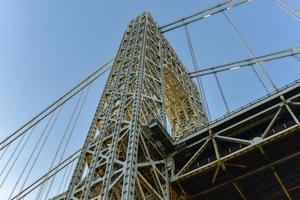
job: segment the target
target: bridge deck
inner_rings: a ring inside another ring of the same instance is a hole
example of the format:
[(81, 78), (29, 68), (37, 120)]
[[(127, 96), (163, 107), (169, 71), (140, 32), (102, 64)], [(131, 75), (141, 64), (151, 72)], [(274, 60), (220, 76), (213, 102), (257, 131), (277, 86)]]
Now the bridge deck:
[(176, 144), (178, 150), (174, 154), (175, 169), (172, 181), (174, 189), (178, 191), (184, 192), (188, 199), (218, 199), (222, 200), (247, 199), (259, 200), (286, 199), (300, 199), (300, 125), (299, 121), (300, 111), (300, 83), (296, 82), (282, 90), (255, 103), (213, 124), (208, 128), (200, 131), (180, 140)]

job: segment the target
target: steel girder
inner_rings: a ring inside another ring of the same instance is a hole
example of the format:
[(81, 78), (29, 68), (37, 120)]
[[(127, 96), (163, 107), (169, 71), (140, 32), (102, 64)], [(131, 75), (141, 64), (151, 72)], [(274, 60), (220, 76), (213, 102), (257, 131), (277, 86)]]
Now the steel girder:
[[(175, 170), (172, 177), (172, 183), (179, 186), (179, 190), (189, 199), (224, 199), (225, 197), (229, 199), (262, 199), (277, 198), (292, 199), (298, 197), (296, 193), (290, 193), (300, 186), (293, 182), (298, 179), (299, 173), (292, 175), (286, 175), (285, 169), (291, 168), (299, 159), (300, 146), (297, 142), (299, 139), (300, 125), (299, 120), (300, 109), (299, 105), (300, 97), (300, 83), (296, 82), (295, 84), (264, 99), (237, 113), (211, 125), (209, 128), (202, 130), (178, 141), (177, 145), (182, 147), (173, 153), (175, 165)], [(262, 182), (272, 181), (273, 192), (269, 189), (264, 191), (256, 192), (255, 184), (260, 184), (260, 182), (256, 182), (250, 191), (242, 191), (248, 189), (244, 186), (250, 181), (243, 181), (249, 177), (252, 181), (256, 179)], [(219, 191), (223, 191), (224, 196), (216, 197)], [(257, 175), (262, 172), (261, 177), (266, 176), (263, 180)], [(235, 194), (229, 191), (235, 191)]]

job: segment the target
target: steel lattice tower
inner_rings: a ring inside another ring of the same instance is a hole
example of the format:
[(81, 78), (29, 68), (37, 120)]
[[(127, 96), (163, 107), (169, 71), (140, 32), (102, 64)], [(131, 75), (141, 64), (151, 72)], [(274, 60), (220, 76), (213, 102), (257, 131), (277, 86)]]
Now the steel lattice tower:
[(172, 160), (167, 158), (162, 150), (166, 150), (166, 145), (150, 139), (151, 131), (148, 124), (154, 120), (163, 127), (171, 126), (172, 132), (172, 138), (176, 140), (207, 125), (207, 121), (202, 108), (201, 99), (196, 86), (172, 48), (161, 32), (149, 13), (144, 13), (131, 21), (124, 35), (119, 49), (87, 137), (83, 147), (81, 155), (67, 192), (54, 199), (128, 199), (170, 199), (170, 189), (169, 182), (172, 169)]

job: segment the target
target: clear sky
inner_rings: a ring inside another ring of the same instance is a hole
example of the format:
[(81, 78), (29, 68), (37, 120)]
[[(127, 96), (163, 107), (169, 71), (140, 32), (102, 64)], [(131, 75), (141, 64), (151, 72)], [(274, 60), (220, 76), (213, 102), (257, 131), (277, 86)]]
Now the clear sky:
[[(162, 1), (156, 0), (112, 0), (108, 1), (90, 0), (74, 0), (70, 1), (56, 0), (47, 1), (43, 0), (0, 0), (0, 140), (6, 137), (44, 108), (50, 104), (73, 86), (111, 58), (115, 56), (122, 36), (129, 21), (143, 11), (149, 11), (160, 25), (165, 24), (179, 18), (214, 5), (219, 2), (214, 0), (191, 1), (167, 0)], [(260, 55), (293, 47), (300, 46), (300, 22), (278, 8), (272, 0), (253, 0), (252, 2), (233, 9), (227, 13), (249, 43), (255, 54)], [(238, 39), (226, 21), (223, 15), (219, 14), (189, 26), (198, 63), (201, 68), (222, 64), (250, 57), (245, 48)], [(266, 94), (249, 68), (237, 71), (219, 74), (230, 109), (233, 110)], [(101, 78), (91, 90), (84, 110), (79, 120), (81, 124), (76, 130), (76, 137), (71, 141), (75, 144), (67, 150), (71, 152), (81, 145), (85, 136), (103, 86), (106, 80)], [(269, 74), (279, 87), (300, 78), (300, 64), (292, 58), (269, 63), (264, 65)], [(204, 86), (213, 119), (219, 117), (226, 112), (217, 89), (216, 82), (209, 76), (204, 78)], [(192, 65), (183, 29), (165, 34), (187, 68), (192, 71)], [(12, 185), (12, 181), (7, 181), (6, 187), (0, 191), (1, 200), (7, 194)], [(289, 4), (300, 11), (300, 0), (284, 0)], [(40, 169), (36, 171), (37, 176), (47, 169)], [(47, 155), (51, 150), (46, 150), (43, 155)], [(65, 122), (67, 117), (63, 117), (61, 121)], [(270, 90), (270, 84), (264, 80)], [(49, 142), (50, 147), (56, 142)], [(61, 135), (60, 130), (55, 133)], [(48, 161), (42, 159), (41, 163)]]

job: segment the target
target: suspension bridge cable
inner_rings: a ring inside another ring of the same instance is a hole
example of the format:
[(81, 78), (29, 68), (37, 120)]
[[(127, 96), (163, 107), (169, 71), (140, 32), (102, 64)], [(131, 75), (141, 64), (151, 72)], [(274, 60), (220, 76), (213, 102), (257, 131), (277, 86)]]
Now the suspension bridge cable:
[(22, 190), (24, 187), (32, 171), (35, 166), (40, 155), (45, 146), (46, 143), (50, 135), (57, 120), (60, 113), (61, 109), (60, 109), (58, 114), (57, 114), (50, 127), (39, 149), (37, 154), (36, 155), (32, 164), (28, 172), (27, 171), (27, 176), (26, 176), (20, 189), (19, 192), (22, 191)]
[(6, 153), (8, 149), (8, 146), (6, 146), (0, 157), (0, 162)]
[[(248, 2), (252, 1), (250, 0), (243, 0), (239, 2), (220, 9), (207, 14), (203, 15), (200, 15), (201, 14), (203, 14), (207, 11), (213, 10), (210, 8), (204, 11), (201, 11), (199, 15), (200, 16), (195, 17), (195, 19), (191, 19), (187, 18), (187, 17), (177, 21), (176, 23), (174, 22), (170, 23), (171, 25), (168, 24), (162, 27), (160, 27), (160, 31), (163, 33), (165, 33), (174, 30), (183, 26), (186, 25), (193, 23), (200, 20), (205, 19), (211, 16), (224, 12)], [(187, 21), (183, 23), (179, 23), (183, 21), (185, 20)], [(212, 8), (216, 8), (220, 6), (216, 6)], [(190, 20), (187, 20), (188, 19)]]
[(224, 92), (221, 85), (218, 77), (216, 73), (214, 73), (214, 76), (217, 83), (218, 87), (219, 90), (224, 104), (228, 115), (229, 112), (230, 114), (230, 111), (227, 100), (226, 100)]
[(191, 72), (189, 73), (190, 77), (194, 78), (198, 76), (203, 76), (215, 73), (218, 73), (230, 70), (236, 70), (241, 68), (246, 67), (260, 63), (264, 63), (293, 56), (295, 56), (300, 55), (300, 47), (295, 47), (297, 48), (292, 48), (268, 54), (253, 58), (249, 58), (244, 60), (240, 60), (235, 62), (230, 63), (212, 67), (209, 67), (202, 70)]
[(49, 118), (46, 124), (46, 125), (43, 130), (41, 135), (39, 137), (37, 141), (30, 154), (30, 155), (27, 160), (24, 167), (21, 172), (10, 194), (9, 199), (10, 199), (15, 191), (16, 188), (23, 177), (23, 175), (28, 166), (32, 159), (36, 150), (38, 147), (42, 139), (46, 132), (46, 130), (48, 127), (54, 115), (54, 113), (52, 113)]
[[(18, 159), (23, 151), (30, 138), (31, 137), (35, 127), (33, 127), (30, 133), (23, 144), (21, 148), (17, 154), (17, 155), (14, 160), (11, 166), (5, 176), (0, 185), (0, 189), (1, 189), (7, 178), (11, 171), (12, 171), (13, 167), (15, 167), (15, 164)], [(22, 137), (25, 136), (24, 134)]]
[[(204, 108), (204, 112), (208, 118), (209, 121), (211, 121), (211, 116), (209, 110), (205, 93), (202, 80), (201, 81), (201, 77), (198, 77), (196, 78), (199, 90), (201, 100), (202, 100)], [(184, 25), (185, 34), (187, 41), (193, 65), (195, 71), (198, 71), (199, 69), (199, 68), (195, 54), (194, 49), (193, 47), (191, 38), (187, 25)]]
[[(71, 137), (73, 133), (74, 128), (73, 128), (77, 122), (78, 117), (82, 108), (82, 104), (85, 100), (86, 98), (86, 94), (84, 97), (83, 102), (82, 102), (81, 101), (84, 94), (84, 90), (83, 90), (80, 95), (76, 103), (76, 105), (69, 120), (63, 135), (65, 136), (62, 141), (62, 143), (58, 146), (63, 148), (62, 151), (61, 155), (58, 161), (58, 163), (61, 162), (63, 156), (69, 143)], [(53, 159), (50, 167), (49, 170), (51, 170), (57, 158), (60, 151), (60, 148), (59, 148), (55, 155), (55, 156)], [(46, 183), (40, 188), (41, 190), (41, 195), (39, 196), (43, 196), (44, 190), (47, 186), (48, 182), (44, 182)], [(65, 145), (63, 147), (63, 143), (66, 136), (67, 138)], [(49, 180), (51, 180), (51, 185), (50, 183), (49, 189), (51, 189), (53, 178)], [(70, 128), (74, 119), (75, 117), (75, 122), (74, 122), (70, 132)], [(78, 111), (77, 116), (75, 116), (77, 111)], [(46, 196), (48, 195), (48, 191), (46, 195)], [(89, 86), (88, 88), (90, 88)], [(81, 103), (81, 106), (80, 104)]]
[(69, 165), (65, 168), (62, 178), (62, 179), (58, 188), (57, 193), (58, 194), (60, 194), (64, 183), (66, 178), (67, 178), (67, 174), (69, 170), (72, 165), (73, 164)]
[(68, 182), (70, 182), (71, 171), (72, 172), (73, 171), (73, 167), (75, 162), (72, 162), (71, 166), (68, 172), (67, 178), (65, 182), (63, 187), (63, 191), (67, 190)]
[[(71, 163), (75, 161), (80, 155), (81, 151), (81, 149), (80, 149), (74, 153), (62, 162), (60, 163), (54, 168), (50, 171), (45, 174), (41, 177), (28, 186), (23, 190), (13, 197), (11, 200), (18, 199), (22, 199), (27, 195), (38, 187), (50, 178), (55, 175)], [(47, 179), (46, 180), (43, 178), (47, 177)]]
[(281, 0), (274, 0), (275, 4), (278, 5), (279, 9), (280, 8), (288, 14), (293, 17), (299, 21), (300, 21), (300, 14), (297, 10), (293, 8), (285, 2)]
[[(62, 146), (66, 136), (67, 136), (68, 131), (73, 118), (74, 118), (75, 113), (78, 108), (79, 104), (80, 100), (81, 101), (83, 94), (84, 89), (83, 91), (81, 91), (79, 98), (78, 98), (74, 108), (71, 116), (68, 122), (67, 126), (59, 143), (53, 158), (52, 160), (49, 168), (48, 171), (50, 171), (55, 163), (55, 162), (60, 151), (63, 146)], [(47, 182), (41, 186), (38, 191), (38, 193), (36, 197), (36, 199), (40, 199), (41, 194), (42, 195), (45, 185)]]
[[(237, 36), (245, 47), (249, 54), (253, 58), (255, 58), (256, 57), (252, 49), (249, 44), (238, 29), (237, 26), (236, 27), (230, 18), (229, 18), (227, 14), (223, 12), (223, 14), (225, 18), (232, 28), (236, 34)], [(274, 90), (277, 91), (278, 89), (276, 85), (268, 74), (264, 67), (261, 63), (258, 63), (258, 64), (264, 75), (271, 84)], [(266, 90), (265, 84), (264, 87)], [(254, 67), (253, 70), (255, 71)], [(262, 83), (261, 79), (260, 82)], [(267, 93), (269, 93), (268, 91)]]
[(19, 148), (21, 144), (23, 141), (25, 135), (23, 135), (19, 141), (14, 149), (6, 162), (6, 163), (2, 169), (0, 173), (0, 178), (10, 163), (13, 158), (14, 154)]
[(97, 70), (82, 81), (53, 103), (22, 126), (2, 141), (0, 143), (0, 151), (6, 147), (8, 145), (14, 141), (32, 127), (36, 124), (38, 123), (48, 116), (62, 105), (64, 104), (78, 93), (96, 80), (109, 70), (111, 66), (108, 64), (112, 63), (113, 59), (112, 59), (107, 62), (107, 63), (103, 65)]
[(199, 15), (220, 7), (227, 4), (231, 3), (234, 0), (229, 0), (225, 1), (214, 6), (201, 11), (197, 12), (185, 17), (179, 19), (165, 25), (159, 27), (159, 29), (163, 29), (167, 27), (171, 26), (175, 24), (181, 23), (183, 21), (190, 19)]
[[(239, 40), (245, 45), (248, 50), (249, 53), (250, 51), (250, 56), (255, 57), (254, 54), (251, 53), (251, 50), (249, 45), (247, 45), (246, 41), (245, 41), (237, 27), (233, 24), (232, 20), (230, 19), (226, 13), (223, 13), (224, 16), (226, 20), (231, 27), (233, 31), (236, 35)], [(254, 67), (255, 66), (251, 66), (251, 69), (264, 89), (265, 89), (266, 93), (268, 94), (270, 93), (267, 87), (263, 81)]]
[[(87, 89), (78, 111), (77, 115), (74, 122), (70, 133), (66, 143), (65, 145), (62, 153), (59, 160), (59, 164), (62, 161), (64, 156), (69, 143), (72, 135), (73, 135), (75, 127), (76, 127), (79, 117), (83, 109), (83, 107), (85, 104), (88, 94), (89, 94), (90, 87), (90, 85)], [(55, 179), (55, 177), (53, 177), (50, 182), (50, 187), (49, 185), (48, 190), (46, 194), (46, 198), (44, 199), (47, 199), (50, 192), (50, 190)]]
[[(291, 49), (291, 53), (292, 53), (294, 59), (298, 62), (300, 62), (300, 58), (298, 53), (297, 55), (297, 52), (294, 50), (296, 49)], [(1, 160), (1, 159), (0, 158), (0, 160)]]

